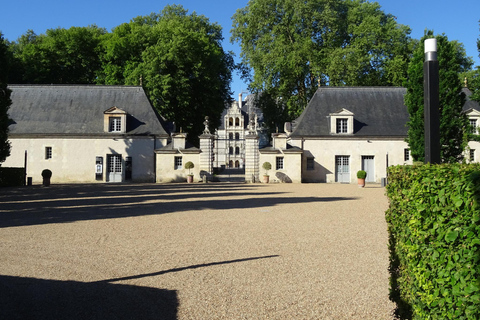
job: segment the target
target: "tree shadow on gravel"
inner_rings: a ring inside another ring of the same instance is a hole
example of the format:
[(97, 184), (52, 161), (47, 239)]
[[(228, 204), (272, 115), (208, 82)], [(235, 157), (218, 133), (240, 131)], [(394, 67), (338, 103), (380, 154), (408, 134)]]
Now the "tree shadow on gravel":
[(71, 281), (62, 281), (6, 276), (0, 275), (0, 319), (67, 319), (71, 320), (90, 319), (104, 319), (108, 320), (119, 319), (156, 319), (173, 320), (177, 319), (178, 301), (176, 291), (134, 286), (105, 283), (100, 282), (90, 283)]
[(99, 282), (109, 282), (122, 281), (142, 278), (161, 275), (174, 272), (178, 272), (191, 269), (194, 269), (207, 267), (228, 264), (251, 261), (255, 260), (271, 258), (280, 257), (279, 255), (270, 255), (266, 256), (247, 258), (225, 261), (208, 263), (189, 266), (160, 271), (152, 273), (129, 276), (118, 278), (109, 279), (98, 281)]
[(193, 185), (179, 184), (153, 184), (131, 185), (126, 184), (112, 185), (59, 185), (46, 188), (40, 187), (6, 188), (1, 190), (0, 199), (0, 228), (19, 226), (37, 225), (53, 223), (66, 223), (70, 222), (164, 214), (168, 213), (205, 210), (252, 209), (256, 208), (273, 207), (281, 204), (327, 202), (356, 200), (352, 197), (295, 197), (283, 192), (266, 192), (262, 192), (263, 186), (242, 184), (197, 184)]

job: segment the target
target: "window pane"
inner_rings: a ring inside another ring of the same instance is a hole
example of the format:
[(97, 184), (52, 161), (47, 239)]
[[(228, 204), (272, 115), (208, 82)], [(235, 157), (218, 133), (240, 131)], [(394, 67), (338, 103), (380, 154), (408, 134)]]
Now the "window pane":
[(45, 159), (51, 159), (52, 157), (52, 147), (45, 147)]
[(182, 169), (182, 157), (175, 157), (174, 162), (174, 168), (175, 170)]
[(341, 118), (336, 120), (337, 130), (336, 132), (339, 133), (347, 133), (347, 129), (348, 119)]
[(276, 170), (282, 170), (283, 168), (283, 162), (284, 158), (282, 157), (277, 157), (276, 160)]
[(307, 158), (307, 170), (314, 170), (314, 158)]

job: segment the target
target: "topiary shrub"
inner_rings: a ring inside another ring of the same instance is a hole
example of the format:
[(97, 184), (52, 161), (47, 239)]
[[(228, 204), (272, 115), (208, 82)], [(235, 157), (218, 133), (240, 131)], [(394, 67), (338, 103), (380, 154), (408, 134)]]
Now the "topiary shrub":
[(185, 168), (189, 170), (189, 175), (193, 175), (191, 173), (191, 169), (195, 168), (194, 167), (194, 163), (190, 161), (189, 161), (185, 164)]
[(264, 162), (262, 166), (262, 168), (266, 170), (265, 175), (266, 176), (268, 176), (268, 170), (272, 169), (270, 168), (272, 167), (270, 162)]
[(367, 172), (363, 170), (359, 170), (357, 173), (357, 178), (360, 179), (365, 179), (367, 175)]

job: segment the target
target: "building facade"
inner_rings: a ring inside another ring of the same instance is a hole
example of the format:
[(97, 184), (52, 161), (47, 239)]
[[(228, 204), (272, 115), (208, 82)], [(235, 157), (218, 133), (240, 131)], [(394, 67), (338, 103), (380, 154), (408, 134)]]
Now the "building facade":
[(142, 87), (114, 86), (57, 85), (11, 85), (12, 94), (9, 115), (12, 120), (9, 130), (9, 140), (11, 144), (11, 154), (2, 165), (9, 167), (26, 167), (27, 177), (31, 177), (33, 183), (41, 183), (42, 179), (41, 173), (45, 168), (52, 171), (51, 183), (121, 182), (125, 181), (140, 182), (154, 182), (156, 173), (154, 151), (166, 145), (169, 138), (163, 119), (158, 115), (150, 103)]

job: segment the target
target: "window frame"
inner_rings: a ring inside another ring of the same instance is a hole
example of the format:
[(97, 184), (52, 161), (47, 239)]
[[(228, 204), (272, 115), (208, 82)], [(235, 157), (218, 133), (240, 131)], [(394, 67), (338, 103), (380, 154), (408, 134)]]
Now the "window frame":
[(315, 164), (314, 159), (316, 158), (312, 157), (307, 157), (306, 160), (306, 169), (307, 171), (311, 171), (315, 170)]
[(122, 131), (122, 121), (121, 117), (115, 116), (110, 116), (109, 119), (109, 132), (117, 133), (121, 133)]
[(336, 133), (339, 134), (347, 134), (348, 132), (348, 118), (342, 118), (338, 117), (340, 118), (336, 118)]
[(477, 123), (477, 119), (474, 119), (470, 118), (469, 121), (469, 123), (471, 127), (471, 134), (477, 134), (478, 132)]
[(283, 170), (284, 168), (284, 157), (276, 157), (276, 170)]
[(174, 169), (177, 170), (182, 170), (183, 168), (183, 161), (182, 156), (175, 156), (174, 159)]
[(53, 148), (50, 146), (45, 146), (45, 160), (48, 160), (53, 158)]

